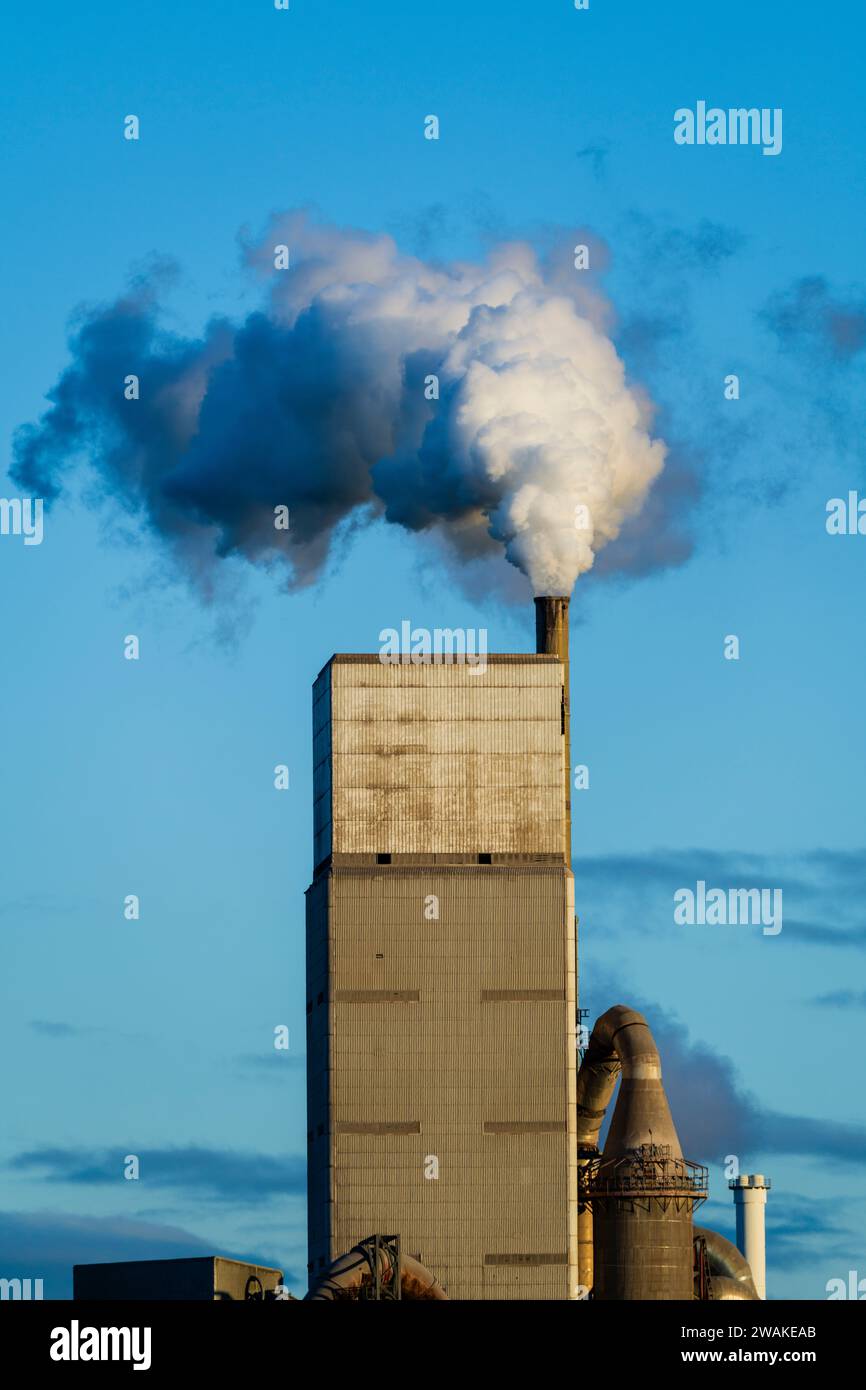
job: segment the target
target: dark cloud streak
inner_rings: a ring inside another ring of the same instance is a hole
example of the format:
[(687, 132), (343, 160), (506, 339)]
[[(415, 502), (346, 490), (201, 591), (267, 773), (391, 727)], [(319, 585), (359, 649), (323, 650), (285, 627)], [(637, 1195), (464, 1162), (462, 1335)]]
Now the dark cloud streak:
[[(304, 1160), (292, 1155), (280, 1156), (189, 1146), (184, 1148), (144, 1149), (140, 1150), (140, 1183), (143, 1190), (152, 1187), (182, 1190), (188, 1194), (258, 1203), (274, 1196), (303, 1194), (306, 1189), (306, 1165)], [(16, 1154), (8, 1163), (12, 1171), (43, 1174), (47, 1182), (85, 1186), (113, 1185), (125, 1181), (123, 1174), (125, 1154), (118, 1151), (51, 1148), (46, 1147)]]

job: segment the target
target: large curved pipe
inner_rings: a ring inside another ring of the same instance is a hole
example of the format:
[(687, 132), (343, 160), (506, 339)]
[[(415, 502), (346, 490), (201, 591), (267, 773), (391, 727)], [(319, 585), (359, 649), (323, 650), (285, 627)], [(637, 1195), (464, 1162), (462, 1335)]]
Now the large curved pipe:
[(595, 1023), (577, 1080), (577, 1139), (582, 1148), (597, 1149), (598, 1134), (619, 1073), (623, 1076), (623, 1095), (629, 1095), (629, 1103), (618, 1105), (614, 1120), (618, 1133), (612, 1130), (606, 1145), (622, 1153), (647, 1142), (670, 1145), (672, 1157), (683, 1157), (679, 1141), (661, 1084), (661, 1064), (657, 1046), (644, 1016), (627, 1006), (617, 1005), (606, 1011)]
[[(577, 1079), (577, 1136), (579, 1165), (584, 1167), (598, 1151), (598, 1136), (620, 1072), (623, 1078), (621, 1092), (604, 1153), (623, 1154), (647, 1142), (669, 1146), (673, 1159), (683, 1155), (661, 1082), (661, 1064), (658, 1050), (644, 1015), (626, 1006), (616, 1005), (606, 1011), (595, 1023)], [(578, 1202), (578, 1282), (587, 1290), (593, 1286), (593, 1215), (586, 1202)]]
[(757, 1292), (749, 1292), (748, 1287), (739, 1281), (722, 1276), (712, 1276), (711, 1282), (713, 1299), (723, 1301), (744, 1301), (757, 1299)]
[[(335, 1301), (340, 1299), (357, 1297), (362, 1287), (371, 1281), (371, 1271), (367, 1257), (359, 1245), (336, 1259), (307, 1296), (310, 1301)], [(434, 1275), (413, 1257), (403, 1254), (400, 1259), (401, 1271), (401, 1290), (404, 1298), (416, 1300), (447, 1300), (447, 1294)], [(381, 1279), (387, 1284), (394, 1275), (386, 1248), (379, 1251)]]
[[(620, 1057), (604, 1045), (598, 1032), (600, 1020), (594, 1028), (577, 1077), (576, 1089), (578, 1173), (598, 1151), (598, 1136), (621, 1069)], [(593, 1284), (593, 1221), (591, 1208), (583, 1199), (578, 1199), (578, 1282), (585, 1298)]]
[(693, 1229), (695, 1239), (703, 1238), (706, 1244), (712, 1296), (715, 1300), (760, 1300), (753, 1281), (751, 1268), (743, 1255), (735, 1245), (715, 1231), (695, 1225)]

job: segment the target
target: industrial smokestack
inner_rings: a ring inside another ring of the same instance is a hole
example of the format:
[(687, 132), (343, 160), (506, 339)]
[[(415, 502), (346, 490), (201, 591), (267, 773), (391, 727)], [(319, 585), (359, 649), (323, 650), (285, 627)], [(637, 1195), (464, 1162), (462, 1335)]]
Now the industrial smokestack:
[(569, 598), (565, 596), (543, 596), (535, 598), (536, 636), (536, 653), (542, 655), (552, 655), (558, 657), (564, 667), (563, 688), (562, 725), (565, 741), (565, 858), (570, 867), (571, 859), (571, 785), (572, 777), (570, 743), (570, 723), (569, 608)]
[(771, 1181), (760, 1174), (741, 1176), (728, 1182), (729, 1188), (733, 1190), (736, 1214), (736, 1243), (751, 1269), (754, 1283), (759, 1299), (766, 1299), (765, 1238), (765, 1217), (766, 1195), (771, 1186)]

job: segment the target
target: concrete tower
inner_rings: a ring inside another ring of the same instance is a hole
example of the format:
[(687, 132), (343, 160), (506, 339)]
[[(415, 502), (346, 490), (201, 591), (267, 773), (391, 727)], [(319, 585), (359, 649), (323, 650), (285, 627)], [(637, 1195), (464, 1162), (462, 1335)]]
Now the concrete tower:
[(452, 1298), (568, 1298), (577, 1286), (575, 1087), (575, 947), (573, 893), (566, 825), (568, 791), (566, 653), (489, 656), (484, 670), (464, 664), (383, 664), (377, 655), (336, 655), (321, 672), (314, 686), (315, 871), (307, 897), (309, 1264), (311, 1279), (359, 1240), (375, 1232), (400, 1234), (404, 1248), (437, 1276)]

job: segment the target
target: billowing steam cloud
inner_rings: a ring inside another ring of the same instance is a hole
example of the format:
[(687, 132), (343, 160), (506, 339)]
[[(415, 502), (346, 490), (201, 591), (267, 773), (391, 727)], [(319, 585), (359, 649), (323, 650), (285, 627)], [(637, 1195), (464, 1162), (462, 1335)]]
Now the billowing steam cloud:
[[(260, 246), (247, 248), (247, 261), (269, 276), (268, 306), (239, 324), (214, 319), (200, 340), (181, 339), (160, 327), (160, 273), (138, 282), (116, 303), (80, 318), (71, 342), (73, 360), (49, 395), (52, 405), (38, 425), (21, 428), (16, 437), (13, 477), (33, 494), (52, 499), (72, 458), (86, 454), (110, 494), (170, 543), (189, 571), (206, 587), (214, 561), (227, 554), (287, 563), (290, 584), (309, 583), (326, 559), (337, 527), (348, 519), (380, 516), (411, 530), (438, 529), (463, 556), (479, 556), (496, 547), (527, 576), (536, 592), (566, 593), (628, 520), (638, 513), (664, 462), (664, 446), (651, 438), (649, 402), (626, 383), (624, 367), (604, 330), (605, 306), (580, 286), (581, 273), (557, 274), (522, 243), (499, 246), (483, 263), (432, 264), (399, 254), (391, 238), (315, 225), (304, 213), (276, 220)], [(274, 269), (274, 246), (289, 247), (290, 269)], [(124, 380), (133, 373), (140, 381), (140, 399), (125, 399)], [(290, 530), (275, 530), (275, 507), (290, 510)]]

